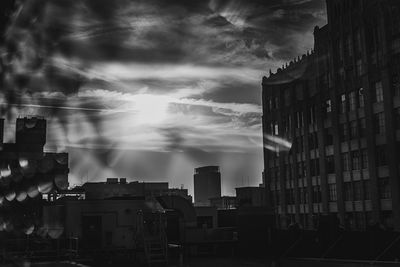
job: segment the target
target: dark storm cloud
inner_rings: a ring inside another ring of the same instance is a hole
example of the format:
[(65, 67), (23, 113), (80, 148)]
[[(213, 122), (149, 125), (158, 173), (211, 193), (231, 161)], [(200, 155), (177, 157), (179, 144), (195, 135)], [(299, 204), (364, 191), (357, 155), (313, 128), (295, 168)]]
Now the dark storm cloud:
[[(67, 56), (79, 57), (84, 60), (95, 61), (104, 60), (146, 62), (196, 62), (202, 64), (249, 64), (254, 58), (262, 60), (271, 59), (279, 60), (280, 50), (284, 51), (294, 41), (299, 42), (293, 34), (311, 33), (314, 25), (324, 23), (323, 12), (323, 1), (205, 1), (164, 1), (158, 0), (133, 2), (121, 0), (104, 3), (92, 0), (73, 5), (61, 13), (59, 9), (65, 7), (58, 2), (49, 5), (53, 15), (49, 15), (45, 25), (46, 32), (55, 42), (52, 47)], [(292, 55), (286, 56), (289, 58), (302, 51), (290, 49)], [(86, 11), (80, 17), (73, 13), (77, 10), (78, 12)], [(305, 46), (310, 46), (309, 40)]]

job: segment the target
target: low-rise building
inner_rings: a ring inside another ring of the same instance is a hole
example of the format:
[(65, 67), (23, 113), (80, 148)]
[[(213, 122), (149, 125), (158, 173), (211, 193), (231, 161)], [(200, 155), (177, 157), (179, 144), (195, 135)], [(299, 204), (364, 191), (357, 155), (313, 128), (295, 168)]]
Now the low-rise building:
[(232, 196), (220, 196), (222, 197), (211, 198), (210, 201), (210, 205), (219, 209), (232, 209), (236, 208), (237, 203), (236, 202), (236, 197)]
[(238, 207), (248, 206), (257, 207), (261, 207), (266, 205), (265, 196), (265, 189), (261, 187), (239, 187), (241, 188), (236, 188), (236, 199)]

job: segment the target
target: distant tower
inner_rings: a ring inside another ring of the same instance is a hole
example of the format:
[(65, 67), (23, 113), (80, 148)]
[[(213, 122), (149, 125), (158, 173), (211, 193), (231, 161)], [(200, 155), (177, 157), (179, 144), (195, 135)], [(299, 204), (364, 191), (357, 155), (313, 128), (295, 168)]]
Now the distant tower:
[(205, 206), (210, 205), (210, 198), (221, 197), (221, 175), (219, 170), (219, 166), (207, 166), (203, 167), (195, 168), (194, 181), (194, 190), (195, 206)]

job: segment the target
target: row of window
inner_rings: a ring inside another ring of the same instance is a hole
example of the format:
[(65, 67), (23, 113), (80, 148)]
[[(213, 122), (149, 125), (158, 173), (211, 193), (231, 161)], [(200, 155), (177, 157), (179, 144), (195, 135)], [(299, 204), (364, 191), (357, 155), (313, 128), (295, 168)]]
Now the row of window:
[[(362, 230), (366, 228), (366, 226), (373, 226), (376, 222), (373, 218), (372, 211), (360, 212), (355, 211), (353, 212), (345, 212), (344, 217), (344, 226), (348, 229), (355, 229)], [(296, 220), (296, 214), (285, 214), (286, 220), (286, 226), (289, 227), (294, 224), (297, 223), (306, 228), (310, 227), (313, 228), (318, 228), (318, 218), (317, 214), (298, 214), (300, 220)], [(393, 211), (381, 211), (379, 220), (382, 225), (388, 228), (393, 228)], [(281, 221), (282, 215), (277, 214), (278, 223)], [(337, 213), (329, 213), (333, 216), (337, 217)]]
[[(362, 149), (341, 154), (342, 171), (346, 172), (346, 171), (367, 169), (369, 165), (367, 151), (366, 149)], [(380, 145), (376, 147), (376, 153), (375, 162), (377, 166), (386, 166), (388, 162), (386, 154), (386, 145)], [(320, 171), (319, 159), (310, 159), (310, 176), (312, 177), (320, 175)], [(297, 178), (300, 179), (307, 177), (307, 170), (305, 162), (301, 161), (301, 162), (296, 163), (297, 171)], [(326, 169), (328, 174), (335, 174), (335, 164), (333, 156), (326, 156)], [(275, 184), (279, 181), (280, 173), (280, 167), (276, 167), (270, 169), (271, 184)], [(284, 169), (285, 173), (284, 175), (287, 181), (294, 179), (292, 169), (290, 164), (286, 164)]]
[[(371, 180), (359, 180), (361, 181), (345, 182), (343, 184), (343, 195), (345, 201), (352, 201), (371, 200)], [(389, 177), (383, 178), (378, 178), (378, 193), (380, 199), (391, 199), (391, 191)], [(322, 199), (321, 193), (321, 189), (320, 185), (313, 185), (312, 188), (312, 203), (321, 203)], [(328, 200), (331, 202), (337, 202), (337, 184), (328, 184)], [(299, 200), (299, 204), (308, 204), (308, 188), (304, 187), (298, 188)], [(291, 205), (295, 204), (295, 189), (291, 188), (285, 190), (286, 205)], [(281, 203), (279, 189), (271, 191), (273, 200), (276, 205), (280, 205)]]
[[(321, 189), (320, 185), (316, 185), (312, 187), (312, 203), (320, 203), (322, 202)], [(299, 199), (299, 203), (302, 204), (307, 204), (309, 201), (308, 194), (308, 190), (306, 187), (302, 187), (298, 189)], [(294, 205), (295, 203), (295, 190), (292, 188), (288, 188), (290, 189), (285, 189), (285, 194), (286, 204), (289, 205)], [(278, 190), (273, 190), (275, 191), (271, 191), (273, 200), (276, 205), (280, 205), (281, 204), (280, 195), (280, 191)]]
[(342, 153), (341, 158), (343, 171), (366, 169), (368, 168), (368, 160), (367, 151), (366, 149), (362, 149), (361, 151), (358, 150), (346, 153)]
[[(360, 88), (347, 94), (341, 94), (339, 98), (340, 108), (340, 113), (345, 113), (349, 110), (352, 111), (365, 106), (364, 88)], [(400, 96), (400, 77), (396, 68), (398, 68), (398, 62), (394, 59), (396, 61), (391, 64), (394, 68), (391, 75), (392, 91), (394, 96)], [(371, 84), (372, 100), (378, 103), (383, 101), (383, 89), (381, 80)], [(271, 111), (275, 109), (279, 109), (279, 97), (272, 97), (266, 100), (266, 107), (267, 111)], [(302, 112), (297, 112), (295, 120), (296, 120), (295, 125), (298, 128), (304, 126), (304, 120)], [(304, 89), (301, 83), (300, 85), (296, 85), (296, 96), (298, 100), (302, 100), (304, 97), (303, 93)], [(314, 105), (309, 110), (310, 125), (316, 123), (315, 112), (316, 110)], [(284, 99), (286, 106), (291, 105), (290, 90), (286, 89), (284, 92)], [(332, 103), (330, 99), (325, 101), (325, 108), (326, 114), (332, 112)], [(356, 71), (359, 76), (362, 72), (362, 61), (358, 59), (357, 64)], [(372, 59), (376, 58), (376, 53), (372, 53)]]

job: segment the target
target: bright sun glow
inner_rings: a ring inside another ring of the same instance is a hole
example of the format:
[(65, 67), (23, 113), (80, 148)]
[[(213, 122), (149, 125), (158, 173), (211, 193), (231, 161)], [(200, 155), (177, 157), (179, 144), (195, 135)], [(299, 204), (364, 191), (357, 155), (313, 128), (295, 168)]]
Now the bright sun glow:
[(138, 95), (134, 97), (134, 105), (133, 109), (135, 110), (135, 122), (142, 124), (157, 124), (165, 120), (167, 116), (167, 112), (168, 106), (170, 102), (170, 98), (164, 96), (148, 95)]

